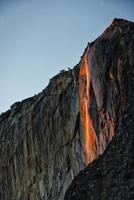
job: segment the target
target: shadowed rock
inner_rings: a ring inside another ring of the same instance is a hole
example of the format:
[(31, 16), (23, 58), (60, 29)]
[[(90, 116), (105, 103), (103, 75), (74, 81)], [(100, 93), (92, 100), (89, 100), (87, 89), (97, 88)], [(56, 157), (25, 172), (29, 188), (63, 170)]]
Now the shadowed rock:
[(80, 129), (80, 119), (77, 89), (77, 70), (70, 70), (66, 72), (63, 72), (51, 79), (50, 83), (46, 89), (39, 94), (33, 97), (20, 102), (18, 102), (11, 106), (10, 110), (0, 116), (0, 195), (0, 200), (36, 200), (40, 199), (45, 200), (62, 200), (65, 192), (71, 181), (80, 169), (84, 168), (84, 158), (82, 144), (82, 137)]

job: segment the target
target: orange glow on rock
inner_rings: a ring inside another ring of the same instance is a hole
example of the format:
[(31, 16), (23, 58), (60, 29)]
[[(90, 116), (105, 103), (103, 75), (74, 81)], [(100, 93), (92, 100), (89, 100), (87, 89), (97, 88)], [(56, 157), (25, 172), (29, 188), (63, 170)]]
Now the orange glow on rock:
[(90, 85), (91, 77), (89, 69), (88, 60), (88, 51), (86, 51), (86, 52), (82, 59), (80, 67), (79, 78), (79, 94), (80, 108), (81, 122), (83, 127), (84, 133), (84, 143), (85, 159), (85, 163), (86, 165), (94, 160), (97, 156), (98, 151), (97, 150), (98, 144), (98, 140), (95, 131), (93, 127), (92, 121), (89, 115), (89, 111), (90, 99)]

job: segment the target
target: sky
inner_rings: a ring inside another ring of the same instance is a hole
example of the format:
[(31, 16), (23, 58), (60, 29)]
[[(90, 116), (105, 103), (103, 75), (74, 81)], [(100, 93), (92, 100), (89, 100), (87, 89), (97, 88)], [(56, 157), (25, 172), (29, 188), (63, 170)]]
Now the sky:
[(63, 69), (73, 68), (78, 63), (88, 42), (91, 42), (99, 36), (112, 21), (115, 18), (123, 18), (134, 22), (134, 11), (133, 13), (134, 4), (134, 0), (0, 0), (0, 95), (1, 93), (0, 102), (0, 113), (9, 109), (12, 104), (39, 93), (46, 87), (49, 82), (49, 79), (58, 73)]

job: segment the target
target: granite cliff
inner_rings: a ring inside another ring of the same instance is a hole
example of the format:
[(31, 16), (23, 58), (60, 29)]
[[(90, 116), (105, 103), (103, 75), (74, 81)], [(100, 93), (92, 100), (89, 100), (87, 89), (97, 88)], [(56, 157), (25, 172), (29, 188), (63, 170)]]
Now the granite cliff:
[(93, 42), (88, 44), (83, 54), (79, 63), (72, 70), (62, 71), (57, 75), (51, 79), (49, 85), (39, 94), (12, 105), (10, 110), (0, 115), (0, 199), (5, 200), (75, 200), (128, 199), (132, 199), (134, 188), (134, 153), (133, 149), (134, 139), (133, 133), (134, 127), (134, 117), (133, 113), (134, 103), (134, 30), (134, 24), (126, 20), (119, 19), (115, 19), (109, 27)]
[[(94, 92), (94, 98), (95, 96), (97, 107), (92, 107), (92, 98), (89, 108), (90, 117), (93, 123), (98, 115), (99, 121), (98, 121), (92, 125), (97, 126), (95, 132), (97, 136), (99, 126), (100, 133), (99, 136), (100, 140), (99, 144), (95, 137), (95, 140), (99, 151), (94, 151), (95, 148), (90, 147), (90, 151), (86, 152), (92, 152), (95, 158), (96, 153), (103, 154), (91, 163), (75, 177), (72, 183), (66, 193), (64, 200), (134, 200), (134, 23), (119, 19), (115, 19), (112, 24), (108, 27), (102, 35), (89, 46), (88, 55), (88, 67), (90, 75), (91, 84), (90, 88), (92, 88)], [(111, 141), (106, 148), (107, 143), (112, 137)], [(89, 157), (88, 162), (91, 158), (89, 153)]]
[(36, 96), (32, 97), (21, 102), (18, 102), (11, 106), (11, 109), (5, 113), (0, 118), (0, 136), (1, 140), (0, 147), (0, 190), (0, 199), (5, 200), (22, 200), (27, 199), (33, 200), (40, 199), (50, 200), (54, 199), (57, 200), (62, 199), (65, 191), (73, 178), (84, 166), (84, 161), (81, 135), (79, 121), (79, 112), (77, 88), (77, 79), (75, 70), (71, 70), (67, 72), (63, 72), (51, 79), (50, 83), (46, 89)]

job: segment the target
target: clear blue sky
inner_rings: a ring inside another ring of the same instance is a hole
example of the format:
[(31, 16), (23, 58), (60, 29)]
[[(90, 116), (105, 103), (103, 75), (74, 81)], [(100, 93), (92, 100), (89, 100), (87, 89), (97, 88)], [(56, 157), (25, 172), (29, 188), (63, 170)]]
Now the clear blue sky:
[(10, 105), (17, 101), (20, 101), (41, 91), (48, 83), (50, 78), (56, 74), (62, 69), (72, 68), (74, 65), (78, 63), (85, 47), (86, 47), (88, 41), (90, 42), (97, 38), (111, 22), (115, 18), (123, 18), (134, 21), (134, 0), (0, 0), (0, 95), (0, 113), (9, 109)]

